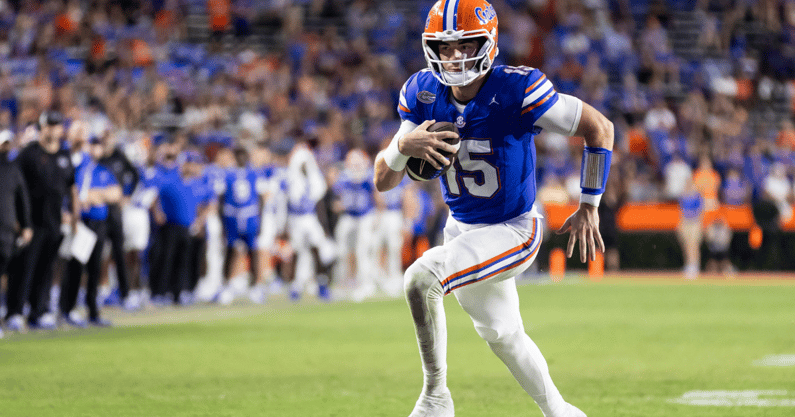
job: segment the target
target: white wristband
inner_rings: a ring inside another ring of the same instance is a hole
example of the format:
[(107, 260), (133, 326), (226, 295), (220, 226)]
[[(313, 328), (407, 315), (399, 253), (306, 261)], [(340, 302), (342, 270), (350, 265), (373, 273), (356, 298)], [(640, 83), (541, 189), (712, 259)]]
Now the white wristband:
[(589, 194), (581, 193), (580, 196), (580, 203), (586, 203), (591, 205), (595, 207), (599, 206), (602, 195), (603, 194)]
[(388, 147), (384, 150), (383, 155), (385, 161), (388, 166), (391, 170), (399, 172), (403, 170), (406, 166), (409, 157), (401, 153), (398, 148), (398, 143), (399, 137), (395, 140), (391, 141)]

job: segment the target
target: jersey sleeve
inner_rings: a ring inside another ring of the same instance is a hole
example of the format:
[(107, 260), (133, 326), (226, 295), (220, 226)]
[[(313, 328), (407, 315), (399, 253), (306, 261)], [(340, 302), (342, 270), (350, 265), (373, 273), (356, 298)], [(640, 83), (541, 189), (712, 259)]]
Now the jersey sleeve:
[(399, 102), (397, 107), (398, 113), (402, 120), (410, 121), (418, 125), (422, 123), (423, 119), (419, 113), (417, 106), (418, 80), (418, 73), (415, 73), (408, 79), (401, 89), (399, 97)]
[(520, 117), (524, 125), (529, 129), (533, 127), (538, 119), (543, 115), (559, 100), (559, 96), (552, 84), (540, 70), (534, 69), (528, 75), (524, 77), (523, 93), (520, 112)]

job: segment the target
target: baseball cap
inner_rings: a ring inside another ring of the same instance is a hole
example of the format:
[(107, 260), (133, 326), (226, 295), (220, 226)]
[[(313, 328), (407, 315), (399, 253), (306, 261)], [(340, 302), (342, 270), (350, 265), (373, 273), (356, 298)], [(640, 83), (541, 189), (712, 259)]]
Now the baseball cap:
[(92, 134), (93, 135), (90, 135), (88, 139), (88, 143), (92, 145), (96, 144), (100, 144), (102, 143), (100, 137), (96, 135)]
[(49, 125), (50, 126), (61, 124), (64, 122), (63, 116), (59, 112), (55, 111), (44, 111), (40, 116), (38, 122), (39, 126)]

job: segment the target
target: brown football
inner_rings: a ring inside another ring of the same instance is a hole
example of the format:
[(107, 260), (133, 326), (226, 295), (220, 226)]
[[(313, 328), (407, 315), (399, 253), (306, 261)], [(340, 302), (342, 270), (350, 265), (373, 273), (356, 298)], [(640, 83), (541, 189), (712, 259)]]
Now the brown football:
[[(434, 168), (434, 166), (421, 158), (410, 157), (406, 165), (407, 173), (412, 180), (419, 181), (426, 181), (432, 179), (437, 178), (445, 173), (455, 161), (457, 154), (439, 150), (441, 154), (450, 160), (450, 164), (439, 169)], [(459, 134), (458, 128), (452, 122), (437, 122), (428, 127), (428, 132), (450, 131)], [(452, 145), (457, 145), (460, 141), (460, 137), (444, 140)]]

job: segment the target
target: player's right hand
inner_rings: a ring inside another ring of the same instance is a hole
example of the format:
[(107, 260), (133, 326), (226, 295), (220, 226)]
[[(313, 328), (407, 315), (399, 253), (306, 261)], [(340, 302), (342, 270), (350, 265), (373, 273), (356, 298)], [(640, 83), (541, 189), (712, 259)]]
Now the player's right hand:
[(457, 149), (452, 145), (444, 141), (444, 139), (453, 139), (459, 137), (455, 132), (446, 131), (436, 132), (430, 132), (427, 130), (436, 120), (426, 120), (412, 131), (398, 139), (398, 149), (401, 154), (413, 157), (425, 159), (429, 163), (436, 169), (439, 169), (450, 164), (450, 161), (437, 151), (441, 150), (452, 153), (456, 153)]

